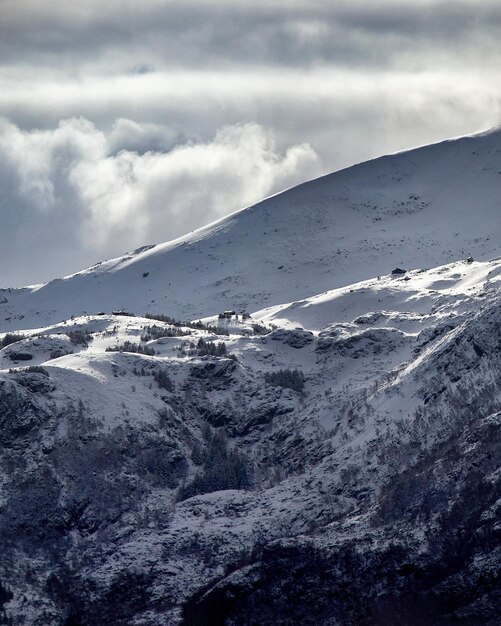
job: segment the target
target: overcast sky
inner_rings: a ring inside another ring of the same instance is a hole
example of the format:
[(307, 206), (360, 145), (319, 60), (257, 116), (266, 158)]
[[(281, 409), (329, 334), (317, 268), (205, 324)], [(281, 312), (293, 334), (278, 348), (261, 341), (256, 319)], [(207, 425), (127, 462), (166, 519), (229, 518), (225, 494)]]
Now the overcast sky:
[(299, 182), (372, 157), (501, 124), (501, 2), (497, 0), (145, 0), (0, 0), (0, 287), (17, 286), (61, 276), (144, 244), (168, 240)]

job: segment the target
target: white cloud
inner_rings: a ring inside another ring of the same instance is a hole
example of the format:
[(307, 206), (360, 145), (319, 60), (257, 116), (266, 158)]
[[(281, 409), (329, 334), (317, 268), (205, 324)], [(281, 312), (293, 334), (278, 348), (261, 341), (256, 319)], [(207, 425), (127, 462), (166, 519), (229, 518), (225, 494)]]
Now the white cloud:
[[(70, 119), (61, 122), (55, 130), (26, 132), (4, 119), (0, 126), (0, 179), (9, 178), (11, 182), (6, 203), (0, 206), (1, 217), (10, 227), (2, 231), (0, 257), (1, 283), (10, 284), (47, 278), (59, 274), (57, 268), (64, 267), (66, 271), (75, 270), (97, 258), (117, 254), (145, 243), (171, 239), (315, 174), (319, 167), (317, 155), (308, 144), (292, 146), (279, 153), (272, 132), (254, 123), (223, 127), (210, 142), (179, 145), (167, 152), (149, 151), (142, 153), (129, 150), (114, 152), (112, 144), (116, 139), (116, 127), (109, 137), (85, 119)], [(149, 134), (151, 128), (123, 120), (120, 125), (122, 140), (126, 129), (132, 129), (132, 135)]]
[(180, 130), (173, 127), (166, 127), (159, 124), (151, 123), (138, 123), (126, 118), (119, 118), (114, 123), (108, 138), (109, 148), (112, 153), (117, 153), (121, 150), (127, 150), (133, 152), (144, 153), (149, 151), (164, 152), (169, 151), (177, 145), (186, 143), (183, 133)]

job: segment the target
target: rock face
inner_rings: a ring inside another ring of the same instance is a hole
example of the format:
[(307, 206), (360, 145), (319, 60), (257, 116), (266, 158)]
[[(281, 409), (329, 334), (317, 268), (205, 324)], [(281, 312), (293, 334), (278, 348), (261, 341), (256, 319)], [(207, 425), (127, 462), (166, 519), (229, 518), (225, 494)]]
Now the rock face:
[[(426, 272), (408, 271), (409, 281), (397, 282), (389, 276), (260, 313), (255, 334), (248, 320), (186, 324), (158, 319), (151, 339), (151, 319), (120, 315), (85, 316), (26, 333), (21, 345), (34, 359), (12, 369), (11, 344), (0, 351), (0, 623), (13, 625), (118, 626), (321, 625), (494, 625), (499, 623), (501, 392), (501, 261), (482, 264), (461, 262)], [(308, 331), (306, 321), (324, 320)], [(82, 336), (86, 341), (72, 344), (68, 338)], [(305, 328), (295, 327), (299, 316)]]
[[(499, 469), (499, 460), (495, 460), (501, 445), (501, 413), (489, 417), (474, 420), (462, 434), (436, 446), (417, 463), (392, 477), (381, 493), (379, 505), (365, 512), (365, 518), (356, 522), (361, 526), (356, 536), (342, 522), (309, 538), (278, 541), (263, 549), (253, 563), (191, 598), (183, 608), (183, 624), (211, 626), (264, 624), (269, 625), (317, 624), (330, 625), (444, 624), (493, 625), (499, 623), (500, 586), (499, 582), (500, 544), (499, 513), (500, 480), (492, 477)], [(447, 474), (437, 477), (437, 465)]]
[(269, 335), (270, 339), (283, 342), (285, 344), (295, 348), (299, 349), (313, 342), (313, 334), (312, 332), (299, 329), (290, 330), (276, 329)]

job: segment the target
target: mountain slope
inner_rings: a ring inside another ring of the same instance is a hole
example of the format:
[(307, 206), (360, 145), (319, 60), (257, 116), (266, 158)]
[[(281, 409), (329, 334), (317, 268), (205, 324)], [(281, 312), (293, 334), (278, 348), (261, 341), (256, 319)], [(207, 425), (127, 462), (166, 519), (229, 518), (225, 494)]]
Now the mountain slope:
[(272, 305), (290, 302), (353, 283), (378, 274), (386, 274), (396, 266), (418, 268), (439, 265), (471, 255), (483, 260), (500, 255), (501, 214), (499, 204), (501, 193), (501, 130), (457, 139), (369, 161), (293, 188), (172, 242), (138, 250), (126, 256), (99, 264), (74, 275), (31, 288), (0, 290), (0, 331), (44, 326), (75, 314), (124, 309), (139, 313), (160, 311), (182, 319), (194, 319), (229, 309), (255, 311)]
[[(498, 623), (501, 373), (501, 260), (469, 263), (462, 261), (405, 276), (381, 276), (300, 302), (255, 313), (262, 325), (238, 318), (215, 320), (219, 327), (177, 326), (169, 322), (122, 315), (83, 316), (14, 337), (0, 351), (0, 616), (13, 626), (59, 624), (66, 626), (162, 626), (283, 625), (429, 625), (493, 626)], [(216, 353), (207, 347), (224, 339), (226, 349)]]

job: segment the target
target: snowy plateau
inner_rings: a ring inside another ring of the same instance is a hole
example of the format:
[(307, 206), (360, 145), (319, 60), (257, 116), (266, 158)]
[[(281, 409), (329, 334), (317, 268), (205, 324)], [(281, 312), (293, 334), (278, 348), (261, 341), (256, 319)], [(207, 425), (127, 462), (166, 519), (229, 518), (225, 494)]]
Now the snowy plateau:
[(500, 624), (501, 503), (500, 434), (501, 410), (501, 133), (499, 129), (376, 159), (297, 186), (169, 243), (146, 247), (47, 284), (0, 291), (0, 623), (14, 626), (249, 626), (286, 625), (475, 626)]

